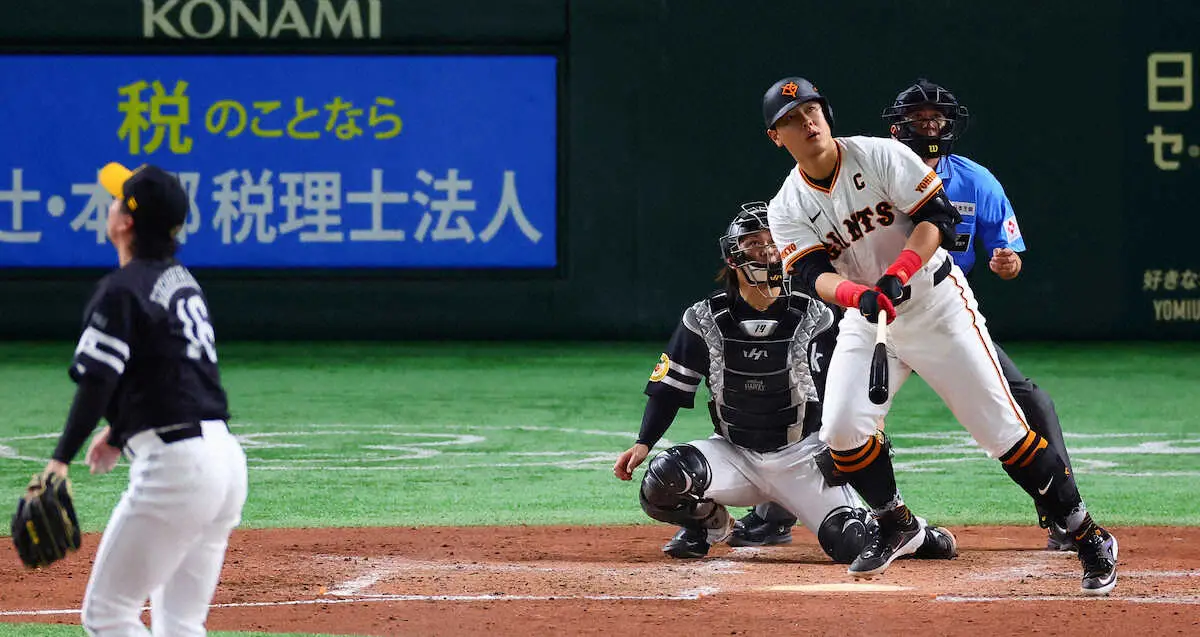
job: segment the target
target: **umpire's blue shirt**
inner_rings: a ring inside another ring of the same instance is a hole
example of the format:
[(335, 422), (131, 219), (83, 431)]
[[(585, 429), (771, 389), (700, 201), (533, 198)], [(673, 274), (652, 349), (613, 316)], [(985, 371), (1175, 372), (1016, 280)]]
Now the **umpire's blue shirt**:
[(974, 247), (977, 239), (982, 243), (988, 260), (995, 248), (1010, 248), (1017, 252), (1024, 252), (1025, 246), (1013, 209), (1000, 183), (986, 168), (963, 156), (951, 154), (940, 159), (936, 171), (942, 180), (946, 194), (962, 216), (962, 222), (956, 227), (957, 235), (952, 257), (964, 273), (969, 273), (975, 264), (976, 257)]

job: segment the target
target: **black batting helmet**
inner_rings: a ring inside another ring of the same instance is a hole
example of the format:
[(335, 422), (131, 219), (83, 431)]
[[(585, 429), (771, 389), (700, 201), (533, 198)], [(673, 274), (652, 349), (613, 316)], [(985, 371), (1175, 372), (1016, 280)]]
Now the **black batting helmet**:
[(767, 129), (773, 129), (777, 121), (796, 106), (811, 101), (819, 101), (822, 107), (827, 121), (832, 129), (834, 119), (832, 110), (827, 101), (812, 83), (802, 77), (794, 76), (784, 78), (773, 84), (764, 94), (762, 102), (764, 121)]
[(760, 201), (742, 203), (740, 211), (729, 224), (724, 235), (719, 240), (722, 257), (728, 266), (742, 271), (749, 282), (761, 286), (782, 288), (784, 281), (781, 259), (761, 261), (751, 254), (752, 250), (769, 250), (774, 246), (773, 239), (767, 244), (750, 247), (743, 247), (741, 241), (743, 237), (769, 229), (767, 204)]
[[(931, 158), (950, 154), (953, 145), (966, 129), (969, 118), (967, 107), (961, 105), (950, 91), (921, 77), (915, 84), (902, 91), (895, 99), (892, 105), (884, 109), (882, 117), (889, 125), (892, 136), (907, 145), (924, 158)], [(938, 110), (945, 120), (938, 135), (924, 135), (918, 130), (910, 116), (912, 112), (921, 107), (930, 107)]]

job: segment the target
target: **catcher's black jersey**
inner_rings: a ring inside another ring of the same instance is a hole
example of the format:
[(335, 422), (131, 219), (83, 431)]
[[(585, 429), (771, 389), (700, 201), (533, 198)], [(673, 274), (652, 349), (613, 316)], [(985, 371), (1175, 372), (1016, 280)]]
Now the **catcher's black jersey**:
[(736, 295), (721, 291), (688, 308), (646, 386), (646, 394), (672, 397), (682, 406), (691, 408), (701, 381), (706, 381), (712, 395), (708, 405), (717, 431), (739, 446), (768, 451), (794, 441), (795, 434), (809, 434), (820, 428), (820, 401), (823, 397), (825, 373), (836, 340), (835, 315), (827, 305), (798, 293), (779, 300), (760, 313)]
[(75, 382), (94, 375), (118, 382), (104, 414), (111, 427), (110, 444), (118, 446), (138, 431), (169, 425), (228, 418), (227, 399), (219, 378), (214, 332), (204, 294), (188, 270), (174, 261), (151, 261), (135, 259), (102, 279), (85, 309), (83, 329), (69, 373)]

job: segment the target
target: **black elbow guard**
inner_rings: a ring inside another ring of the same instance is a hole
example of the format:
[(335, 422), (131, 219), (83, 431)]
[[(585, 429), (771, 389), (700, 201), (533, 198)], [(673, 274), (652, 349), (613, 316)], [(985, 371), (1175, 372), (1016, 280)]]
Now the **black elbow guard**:
[(797, 260), (792, 264), (790, 272), (793, 288), (798, 290), (813, 298), (819, 298), (816, 292), (816, 280), (821, 274), (835, 272), (828, 253), (825, 249), (815, 249)]
[(914, 223), (929, 222), (936, 226), (940, 231), (942, 236), (941, 247), (947, 250), (953, 250), (957, 236), (956, 229), (957, 224), (961, 222), (961, 216), (945, 194), (944, 189), (939, 189), (939, 191), (919, 208), (911, 213)]

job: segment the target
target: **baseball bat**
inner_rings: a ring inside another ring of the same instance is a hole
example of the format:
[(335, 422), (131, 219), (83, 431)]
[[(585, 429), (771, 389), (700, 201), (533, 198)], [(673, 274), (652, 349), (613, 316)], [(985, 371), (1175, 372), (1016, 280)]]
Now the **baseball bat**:
[(887, 318), (886, 311), (881, 310), (878, 314), (876, 340), (870, 366), (868, 396), (872, 404), (881, 405), (887, 401), (889, 392), (889, 376), (886, 347), (887, 329)]

